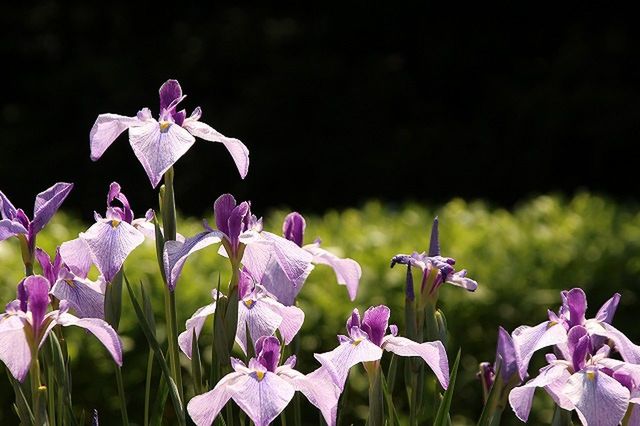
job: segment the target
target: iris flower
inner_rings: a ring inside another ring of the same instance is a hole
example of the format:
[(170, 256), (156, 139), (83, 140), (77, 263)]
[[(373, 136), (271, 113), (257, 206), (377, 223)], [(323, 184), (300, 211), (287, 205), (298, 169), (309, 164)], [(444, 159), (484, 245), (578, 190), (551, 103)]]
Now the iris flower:
[[(247, 353), (247, 341), (246, 330), (249, 330), (251, 341), (255, 342), (261, 337), (273, 335), (275, 331), (279, 330), (285, 344), (289, 344), (301, 328), (304, 318), (304, 311), (294, 306), (285, 306), (280, 303), (261, 286), (255, 282), (246, 271), (241, 271), (238, 288), (239, 292), (239, 298), (238, 319), (236, 335), (236, 341), (244, 352)], [(212, 293), (214, 303), (199, 308), (186, 323), (186, 329), (178, 338), (180, 348), (191, 359), (193, 330), (198, 337), (207, 318), (215, 312), (218, 295), (216, 289)]]
[(38, 275), (26, 277), (23, 283), (24, 291), (19, 294), (19, 300), (8, 303), (5, 313), (0, 314), (0, 359), (7, 367), (13, 376), (20, 382), (24, 381), (31, 364), (33, 357), (37, 357), (38, 349), (45, 341), (48, 335), (55, 325), (81, 327), (92, 333), (105, 347), (118, 365), (122, 366), (122, 345), (116, 332), (104, 320), (93, 318), (79, 318), (67, 312), (70, 305), (64, 301), (60, 301), (59, 309), (46, 313), (50, 302), (49, 295), (50, 283), (45, 277)]
[(249, 164), (249, 152), (245, 145), (237, 139), (226, 137), (208, 125), (199, 121), (203, 112), (198, 106), (188, 118), (185, 110), (177, 110), (179, 104), (185, 97), (178, 81), (169, 79), (160, 88), (160, 114), (158, 120), (154, 119), (150, 110), (144, 107), (134, 118), (115, 114), (100, 114), (90, 132), (91, 160), (98, 160), (119, 135), (128, 129), (130, 145), (146, 172), (153, 187), (157, 186), (163, 175), (179, 158), (185, 154), (195, 141), (195, 137), (210, 141), (222, 143), (230, 153), (243, 179), (247, 175)]
[(169, 289), (174, 290), (185, 262), (191, 254), (213, 244), (222, 243), (219, 253), (229, 257), (234, 268), (241, 263), (255, 280), (261, 283), (265, 271), (270, 262), (276, 261), (287, 279), (297, 285), (301, 285), (313, 267), (311, 263), (312, 255), (288, 240), (263, 230), (262, 221), (250, 212), (250, 203), (245, 201), (238, 204), (232, 194), (224, 194), (214, 202), (214, 211), (217, 230), (211, 228), (205, 223), (205, 231), (183, 241), (169, 241), (165, 243), (164, 254), (164, 265)]
[(512, 387), (522, 382), (524, 378), (521, 374), (519, 366), (519, 362), (513, 340), (509, 334), (503, 327), (499, 327), (498, 335), (498, 339), (495, 362), (492, 364), (485, 362), (480, 363), (480, 371), (478, 375), (482, 384), (485, 403), (499, 369), (499, 375), (503, 385)]
[[(448, 386), (449, 380), (449, 371), (447, 355), (443, 344), (439, 341), (418, 343), (406, 338), (397, 336), (398, 329), (396, 325), (388, 325), (391, 310), (385, 305), (367, 308), (361, 321), (358, 309), (354, 309), (346, 324), (348, 335), (339, 335), (338, 339), (340, 343), (334, 350), (320, 354), (315, 354), (315, 358), (328, 370), (337, 386), (342, 390), (351, 367), (361, 362), (379, 361), (384, 350), (406, 357), (417, 356), (422, 358), (430, 367), (445, 390)], [(392, 334), (387, 334), (388, 328)]]
[(61, 247), (62, 258), (68, 263), (73, 265), (77, 275), (86, 277), (92, 261), (96, 266), (107, 282), (111, 282), (130, 253), (145, 240), (146, 226), (153, 216), (153, 210), (148, 210), (144, 219), (134, 219), (134, 214), (126, 197), (121, 191), (119, 183), (113, 182), (110, 186), (107, 198), (107, 210), (104, 219), (99, 213), (94, 213), (96, 223), (85, 232), (80, 234), (78, 239), (65, 243)]
[(509, 395), (509, 401), (517, 417), (526, 423), (529, 414), (535, 389), (542, 386), (561, 408), (576, 411), (583, 425), (614, 426), (620, 424), (631, 402), (640, 402), (632, 397), (632, 391), (637, 391), (640, 381), (640, 366), (609, 358), (610, 347), (604, 343), (599, 349), (594, 348), (588, 330), (581, 325), (574, 325), (568, 333), (565, 359), (559, 359), (553, 354), (547, 355), (548, 365), (541, 369), (539, 375), (522, 386), (513, 389)]
[(423, 272), (423, 276), (420, 290), (430, 298), (436, 298), (439, 287), (444, 283), (448, 283), (465, 289), (469, 291), (475, 291), (478, 285), (477, 282), (467, 277), (467, 273), (464, 269), (456, 272), (454, 266), (456, 262), (455, 259), (441, 256), (440, 249), (438, 225), (438, 218), (436, 217), (433, 223), (428, 254), (424, 252), (420, 253), (416, 252), (410, 255), (404, 254), (399, 254), (393, 257), (391, 261), (391, 268), (396, 264), (404, 264), (420, 268)]
[(16, 209), (2, 191), (0, 191), (0, 241), (15, 236), (24, 239), (30, 256), (34, 256), (36, 234), (43, 229), (59, 208), (73, 187), (73, 184), (67, 183), (57, 183), (36, 196), (34, 207), (33, 220), (29, 219), (22, 209)]
[(280, 358), (280, 342), (273, 336), (260, 338), (256, 343), (256, 357), (250, 359), (248, 366), (238, 359), (231, 358), (231, 365), (235, 371), (223, 377), (213, 390), (193, 398), (188, 402), (187, 411), (197, 426), (211, 425), (229, 399), (233, 399), (238, 405), (257, 426), (265, 426), (271, 423), (286, 407), (293, 397), (296, 391), (302, 392), (312, 404), (320, 409), (326, 422), (331, 426), (336, 424), (337, 404), (340, 392), (330, 380), (324, 380), (320, 370), (306, 376), (294, 369), (296, 361), (296, 356), (290, 356), (282, 365), (278, 366)]
[[(355, 299), (362, 272), (360, 266), (355, 260), (348, 258), (341, 258), (320, 247), (321, 240), (317, 239), (314, 243), (304, 245), (303, 241), (306, 224), (304, 217), (295, 211), (285, 217), (283, 225), (283, 236), (312, 255), (311, 262), (315, 264), (323, 264), (332, 267), (336, 275), (338, 283), (346, 286), (351, 301)], [(293, 305), (304, 281), (300, 283), (290, 281), (276, 260), (272, 259), (266, 267), (259, 270), (258, 273), (262, 272), (258, 279), (266, 289), (277, 297), (280, 302), (286, 305)]]

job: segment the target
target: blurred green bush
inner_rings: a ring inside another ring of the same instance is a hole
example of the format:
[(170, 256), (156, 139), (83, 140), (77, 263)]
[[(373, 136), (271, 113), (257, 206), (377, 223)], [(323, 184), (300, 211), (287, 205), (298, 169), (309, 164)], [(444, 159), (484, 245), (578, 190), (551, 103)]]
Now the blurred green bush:
[[(474, 424), (481, 409), (481, 392), (475, 376), (478, 362), (494, 358), (497, 328), (500, 324), (510, 331), (522, 324), (534, 325), (546, 319), (546, 309), (558, 309), (560, 289), (582, 286), (588, 294), (591, 315), (616, 291), (623, 295), (614, 324), (636, 342), (640, 341), (640, 329), (635, 327), (634, 308), (638, 302), (640, 270), (640, 213), (635, 205), (623, 205), (595, 195), (581, 193), (570, 199), (557, 196), (540, 196), (520, 204), (510, 211), (492, 207), (481, 201), (471, 202), (455, 199), (437, 209), (419, 205), (389, 206), (373, 201), (358, 209), (328, 212), (322, 216), (307, 216), (306, 243), (321, 236), (324, 247), (339, 255), (355, 258), (362, 266), (363, 274), (358, 297), (354, 304), (349, 301), (344, 287), (337, 285), (332, 271), (323, 265), (315, 268), (301, 293), (299, 303), (306, 315), (300, 341), (302, 352), (298, 365), (299, 371), (308, 372), (317, 367), (312, 353), (333, 349), (337, 333), (344, 333), (344, 321), (354, 306), (364, 310), (370, 305), (384, 303), (392, 307), (392, 322), (403, 324), (404, 268), (389, 269), (389, 260), (395, 254), (426, 250), (432, 218), (439, 215), (442, 254), (456, 259), (458, 268), (466, 268), (480, 286), (474, 294), (449, 286), (440, 291), (440, 304), (447, 317), (450, 334), (448, 347), (451, 357), (460, 346), (463, 356), (452, 407), (454, 424)], [(83, 332), (69, 330), (68, 337), (72, 359), (74, 402), (80, 411), (98, 408), (104, 424), (117, 424), (119, 419), (117, 392), (111, 364), (103, 348)], [(200, 306), (209, 303), (211, 290), (220, 278), (224, 284), (230, 278), (227, 265), (212, 246), (192, 256), (187, 263), (176, 291), (179, 320), (181, 324)], [(121, 331), (125, 349), (124, 372), (131, 419), (141, 421), (147, 352), (146, 342), (136, 323), (129, 301), (126, 295)], [(148, 241), (131, 255), (125, 266), (131, 282), (143, 282), (152, 293), (161, 337), (163, 302), (153, 243)], [(17, 241), (0, 242), (0, 296), (4, 304), (15, 298), (15, 286), (22, 277), (22, 268)], [(60, 212), (38, 237), (38, 245), (51, 253), (62, 242), (76, 237), (87, 226)], [(360, 369), (353, 369), (349, 385), (349, 402), (344, 420), (360, 423), (366, 414), (366, 377)], [(10, 406), (13, 397), (7, 379), (0, 372), (0, 425), (15, 422)], [(546, 396), (535, 400), (530, 424), (549, 423), (551, 406)], [(265, 216), (265, 229), (279, 234), (285, 211), (274, 211)], [(179, 231), (188, 237), (201, 230), (200, 219), (179, 220)], [(211, 335), (206, 327), (201, 342), (204, 361), (210, 360)], [(511, 412), (505, 412), (503, 424), (519, 424)], [(317, 423), (315, 411), (307, 410), (309, 422)], [(530, 371), (539, 366), (543, 354), (538, 354)], [(399, 401), (405, 396), (397, 389)]]

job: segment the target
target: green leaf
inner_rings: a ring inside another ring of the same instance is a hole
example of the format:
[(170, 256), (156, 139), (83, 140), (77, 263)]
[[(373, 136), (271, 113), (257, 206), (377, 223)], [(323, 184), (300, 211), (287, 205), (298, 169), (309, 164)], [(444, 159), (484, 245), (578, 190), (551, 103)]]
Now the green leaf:
[(111, 283), (107, 284), (105, 292), (104, 310), (105, 320), (117, 333), (121, 316), (122, 298), (122, 286), (123, 268), (121, 268), (115, 276)]
[(460, 358), (461, 351), (459, 348), (450, 376), (449, 386), (445, 392), (437, 413), (436, 418), (434, 422), (434, 426), (448, 426), (450, 421), (449, 418), (449, 412), (454, 390)]
[(145, 290), (145, 286), (141, 284), (141, 291), (143, 306), (143, 310), (151, 331), (155, 338), (156, 334), (156, 328), (155, 321), (152, 304), (149, 294)]
[[(166, 277), (164, 265), (163, 251), (165, 242), (163, 234), (160, 226), (158, 222), (157, 215), (154, 210), (154, 216), (153, 220), (154, 224), (155, 235), (156, 255), (162, 277), (164, 283), (166, 283)], [(160, 205), (162, 205), (162, 201), (160, 201)]]
[(73, 411), (70, 386), (69, 387), (68, 379), (69, 375), (66, 369), (65, 360), (58, 337), (55, 332), (49, 334), (50, 347), (52, 355), (53, 367), (55, 374), (55, 379), (61, 389), (62, 387), (64, 407), (67, 415), (65, 418), (68, 424), (75, 425), (77, 424)]
[(194, 391), (195, 395), (203, 394), (202, 385), (202, 371), (198, 341), (198, 338), (194, 327), (192, 330), (192, 356), (191, 360), (192, 372), (192, 378), (194, 386)]
[(16, 413), (20, 419), (21, 423), (27, 425), (31, 425), (35, 423), (35, 419), (31, 410), (28, 402), (23, 392), (19, 382), (12, 376), (11, 372), (7, 368), (6, 374), (10, 381), (15, 393), (16, 399), (14, 406)]
[(186, 425), (185, 414), (183, 410), (179, 392), (177, 386), (173, 380), (166, 360), (145, 316), (143, 311), (132, 289), (126, 275), (124, 277), (129, 295), (133, 305), (136, 316), (144, 334), (160, 366), (167, 382), (169, 386), (170, 394), (179, 425)]
[(477, 424), (479, 426), (488, 426), (496, 424), (496, 419), (499, 423), (501, 412), (497, 413), (497, 409), (498, 401), (502, 392), (502, 381), (501, 374), (502, 364), (498, 363), (494, 377), (494, 381), (488, 396), (479, 420)]

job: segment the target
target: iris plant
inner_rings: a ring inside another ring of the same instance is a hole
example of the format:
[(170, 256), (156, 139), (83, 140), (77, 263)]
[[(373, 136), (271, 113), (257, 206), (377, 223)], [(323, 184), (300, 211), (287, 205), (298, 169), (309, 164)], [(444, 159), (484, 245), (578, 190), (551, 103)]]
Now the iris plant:
[(202, 111), (198, 106), (188, 118), (185, 110), (178, 110), (178, 105), (185, 99), (179, 81), (169, 79), (159, 88), (160, 104), (160, 114), (158, 120), (153, 117), (151, 112), (147, 107), (140, 110), (135, 117), (131, 117), (108, 113), (99, 115), (90, 132), (91, 160), (97, 161), (120, 134), (128, 129), (130, 145), (145, 170), (153, 187), (157, 186), (163, 175), (179, 158), (185, 154), (195, 141), (195, 137), (210, 141), (222, 143), (231, 154), (242, 178), (247, 175), (249, 164), (249, 152), (245, 145), (237, 139), (226, 137), (201, 121)]

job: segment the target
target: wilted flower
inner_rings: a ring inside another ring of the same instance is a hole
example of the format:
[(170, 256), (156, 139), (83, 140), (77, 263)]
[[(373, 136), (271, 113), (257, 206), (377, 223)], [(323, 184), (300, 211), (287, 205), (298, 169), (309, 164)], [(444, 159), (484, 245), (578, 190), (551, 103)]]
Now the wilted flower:
[[(380, 360), (384, 349), (400, 356), (410, 357), (417, 356), (422, 358), (430, 367), (445, 390), (449, 385), (449, 372), (448, 361), (445, 349), (440, 341), (419, 343), (397, 335), (398, 330), (397, 326), (387, 324), (390, 317), (390, 309), (384, 305), (367, 308), (361, 321), (358, 309), (354, 309), (346, 324), (348, 335), (338, 335), (340, 345), (332, 351), (320, 354), (315, 354), (315, 358), (328, 370), (337, 385), (342, 389), (351, 367), (361, 362), (367, 362)], [(387, 334), (388, 328), (392, 334)]]
[(150, 110), (146, 107), (139, 111), (135, 117), (130, 117), (113, 114), (100, 114), (90, 132), (91, 158), (94, 161), (98, 160), (106, 150), (122, 132), (129, 129), (129, 140), (136, 156), (145, 169), (153, 187), (157, 186), (163, 175), (195, 142), (195, 137), (224, 144), (232, 156), (242, 178), (247, 175), (249, 163), (249, 152), (245, 145), (237, 139), (226, 137), (206, 124), (199, 121), (202, 115), (201, 107), (197, 107), (187, 119), (185, 110), (177, 111), (178, 104), (185, 98), (178, 80), (168, 80), (160, 87), (160, 114), (158, 120), (154, 119)]
[(256, 343), (256, 356), (249, 361), (248, 366), (238, 359), (231, 358), (231, 365), (235, 371), (223, 377), (213, 390), (193, 398), (189, 401), (187, 409), (192, 419), (198, 426), (210, 425), (231, 397), (257, 426), (264, 426), (269, 424), (283, 411), (294, 396), (295, 391), (301, 391), (313, 405), (319, 408), (328, 424), (335, 426), (337, 405), (340, 392), (330, 380), (323, 380), (323, 375), (319, 370), (306, 376), (295, 370), (296, 357), (291, 355), (282, 365), (278, 366), (280, 358), (280, 343), (276, 337), (262, 337)]

